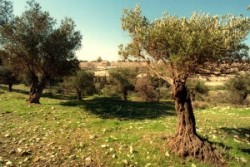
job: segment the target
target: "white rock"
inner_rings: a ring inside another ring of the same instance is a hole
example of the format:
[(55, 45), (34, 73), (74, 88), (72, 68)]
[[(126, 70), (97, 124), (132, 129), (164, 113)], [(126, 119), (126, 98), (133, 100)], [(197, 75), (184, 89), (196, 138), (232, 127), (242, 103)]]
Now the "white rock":
[(133, 147), (131, 146), (129, 146), (129, 151), (132, 155), (133, 151)]
[(110, 145), (103, 144), (102, 143), (101, 148), (108, 148), (109, 146)]
[(191, 167), (196, 167), (196, 165), (194, 164), (192, 164)]
[(169, 157), (170, 155), (168, 151), (166, 151), (165, 156)]
[(21, 148), (17, 148), (17, 152), (20, 153), (22, 152), (22, 149)]
[(6, 166), (13, 166), (13, 163), (11, 161), (7, 161), (6, 164)]
[(243, 157), (240, 158), (240, 159), (243, 163), (247, 163), (247, 160)]
[(91, 157), (87, 157), (85, 160), (86, 166), (89, 166), (90, 165), (92, 161)]

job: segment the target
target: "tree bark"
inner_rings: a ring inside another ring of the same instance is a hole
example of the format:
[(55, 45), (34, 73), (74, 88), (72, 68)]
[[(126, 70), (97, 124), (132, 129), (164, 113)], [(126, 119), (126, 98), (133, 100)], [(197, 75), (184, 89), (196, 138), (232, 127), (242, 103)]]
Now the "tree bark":
[(125, 88), (123, 90), (123, 100), (126, 101), (127, 101), (128, 90)]
[(82, 101), (82, 94), (81, 89), (77, 88), (76, 91), (77, 95), (77, 99), (78, 101)]
[(223, 162), (222, 157), (215, 152), (215, 148), (210, 144), (199, 136), (196, 131), (196, 123), (194, 115), (191, 101), (190, 96), (186, 88), (185, 82), (178, 81), (174, 81), (174, 90), (173, 94), (175, 99), (175, 107), (177, 114), (178, 118), (176, 130), (176, 133), (174, 137), (169, 138), (168, 142), (168, 146), (171, 151), (177, 154), (182, 157), (191, 157), (199, 159), (204, 162), (208, 162), (217, 166), (224, 166)]
[(30, 90), (29, 97), (29, 102), (31, 103), (35, 103), (40, 104), (40, 99), (42, 95), (42, 93), (44, 89), (46, 86), (47, 79), (46, 78), (42, 78), (40, 82), (39, 81), (37, 76), (33, 76), (32, 78), (33, 82)]
[(13, 83), (8, 83), (8, 88), (9, 92), (12, 92), (12, 89)]

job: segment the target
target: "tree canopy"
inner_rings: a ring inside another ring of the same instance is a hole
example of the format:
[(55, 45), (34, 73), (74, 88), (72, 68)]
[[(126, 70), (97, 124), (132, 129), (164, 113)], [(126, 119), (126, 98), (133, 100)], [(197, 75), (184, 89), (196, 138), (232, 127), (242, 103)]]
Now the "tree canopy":
[(222, 16), (211, 16), (205, 13), (193, 13), (191, 17), (189, 18), (175, 16), (165, 13), (161, 18), (151, 21), (142, 15), (140, 7), (136, 5), (135, 9), (125, 9), (121, 21), (123, 30), (128, 32), (128, 33), (131, 38), (131, 42), (127, 45), (119, 45), (120, 50), (119, 54), (126, 58), (130, 56), (137, 58), (143, 59), (149, 62), (153, 60), (157, 61), (161, 61), (166, 64), (169, 64), (173, 74), (178, 73), (192, 73), (199, 72), (199, 70), (206, 67), (206, 63), (212, 63), (225, 62), (245, 59), (248, 58), (248, 47), (243, 43), (250, 30), (250, 19), (242, 16), (235, 16), (230, 14)]
[(25, 12), (20, 16), (12, 17), (11, 3), (0, 4), (6, 8), (5, 21), (1, 21), (1, 25), (0, 30), (2, 46), (0, 52), (1, 56), (5, 62), (14, 67), (20, 71), (28, 71), (33, 77), (33, 82), (44, 81), (44, 82), (53, 78), (63, 76), (78, 68), (78, 61), (75, 55), (75, 51), (81, 47), (81, 41), (82, 37), (79, 31), (75, 31), (75, 25), (73, 20), (69, 18), (62, 20), (59, 26), (56, 24), (56, 20), (52, 18), (48, 12), (42, 10), (40, 5), (34, 1), (27, 1), (28, 6)]

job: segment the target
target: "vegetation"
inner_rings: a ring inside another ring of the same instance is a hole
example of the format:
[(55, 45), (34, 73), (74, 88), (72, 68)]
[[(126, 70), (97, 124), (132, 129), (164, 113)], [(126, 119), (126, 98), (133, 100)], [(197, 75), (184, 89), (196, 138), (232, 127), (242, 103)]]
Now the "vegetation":
[[(162, 18), (151, 21), (141, 14), (141, 10), (139, 6), (134, 9), (125, 9), (121, 19), (123, 30), (128, 32), (131, 39), (129, 44), (119, 46), (123, 62), (142, 61), (147, 64), (151, 72), (147, 71), (144, 67), (114, 68), (110, 70), (108, 75), (95, 76), (94, 72), (79, 69), (79, 62), (74, 54), (81, 46), (82, 35), (76, 30), (73, 19), (66, 18), (58, 25), (48, 12), (42, 10), (41, 6), (33, 0), (27, 2), (27, 9), (19, 16), (14, 16), (12, 2), (8, 0), (0, 0), (0, 130), (0, 166), (143, 166), (147, 167), (152, 166), (247, 166), (250, 156), (249, 108), (235, 108), (231, 104), (244, 104), (250, 92), (250, 80), (249, 73), (243, 74), (238, 74), (227, 82), (224, 90), (210, 89), (203, 81), (194, 79), (197, 74), (212, 74), (210, 66), (218, 69), (222, 73), (227, 70), (221, 70), (218, 64), (222, 64), (228, 68), (229, 64), (236, 61), (240, 63), (249, 61), (248, 48), (243, 42), (250, 29), (250, 19), (240, 16), (227, 15), (223, 16), (210, 16), (206, 14), (195, 13), (189, 18), (182, 18), (165, 13)], [(217, 97), (226, 101), (224, 95), (229, 93), (230, 103), (220, 104), (210, 95), (216, 90)], [(97, 57), (96, 64), (111, 64)], [(197, 102), (193, 103), (194, 97), (194, 92), (201, 95)], [(25, 86), (20, 84), (12, 89), (12, 85), (19, 79)], [(112, 95), (118, 95), (122, 97), (123, 101)], [(137, 92), (143, 100), (137, 100)], [(44, 105), (31, 104), (40, 103), (40, 99)], [(29, 95), (28, 103), (24, 100)], [(129, 91), (137, 91), (130, 95)], [(194, 116), (193, 105), (196, 110)]]
[(17, 83), (17, 77), (11, 69), (5, 66), (0, 66), (0, 83), (7, 84), (9, 88), (10, 93), (12, 90), (12, 88), (13, 84)]
[(110, 71), (110, 82), (112, 89), (116, 90), (117, 93), (122, 96), (122, 97), (124, 101), (128, 101), (127, 100), (128, 91), (133, 90), (134, 90), (135, 79), (137, 74), (136, 70), (131, 68), (115, 68)]
[(5, 9), (0, 27), (0, 33), (2, 46), (0, 51), (0, 55), (4, 62), (15, 69), (17, 71), (22, 71), (29, 72), (32, 77), (32, 85), (30, 90), (29, 103), (38, 103), (46, 84), (53, 78), (61, 77), (69, 73), (78, 68), (78, 61), (75, 56), (75, 51), (81, 47), (81, 39), (82, 37), (79, 31), (75, 31), (75, 25), (72, 19), (66, 17), (57, 28), (56, 25), (56, 21), (52, 18), (48, 12), (42, 10), (40, 5), (34, 1), (28, 1), (28, 6), (25, 12), (20, 16), (13, 17), (12, 10), (12, 3), (1, 3), (1, 8)]
[(77, 96), (77, 100), (82, 101), (82, 95), (93, 95), (95, 92), (94, 74), (93, 72), (82, 70), (80, 70), (76, 72), (75, 76), (72, 76), (64, 78), (64, 80), (62, 84), (63, 89), (64, 89), (68, 90), (66, 91), (73, 90), (75, 91)]
[[(0, 130), (0, 151), (0, 165), (5, 166), (10, 163), (14, 166), (105, 166), (109, 167), (124, 166), (181, 166), (185, 167), (196, 166), (205, 167), (211, 166), (195, 160), (184, 160), (176, 156), (165, 146), (167, 136), (175, 134), (174, 130), (176, 126), (176, 115), (173, 102), (167, 102), (149, 103), (134, 101), (123, 102), (118, 99), (114, 98), (99, 96), (94, 96), (84, 99), (84, 102), (72, 101), (72, 97), (54, 93), (54, 96), (48, 98), (46, 95), (49, 90), (46, 89), (44, 95), (41, 99), (42, 105), (30, 104), (25, 101), (26, 97), (29, 92), (28, 88), (21, 85), (15, 85), (12, 92), (8, 93), (8, 87), (4, 85), (0, 85), (3, 94), (0, 94)], [(249, 162), (250, 156), (249, 151), (250, 147), (249, 142), (249, 124), (250, 110), (245, 108), (223, 107), (216, 107), (203, 110), (195, 110), (198, 133), (211, 142), (224, 148), (226, 153), (225, 160), (229, 167), (240, 166), (247, 166)]]
[(244, 104), (244, 102), (246, 102), (247, 97), (250, 93), (250, 78), (249, 73), (245, 73), (247, 74), (239, 74), (235, 76), (235, 77), (228, 80), (226, 84), (226, 88), (229, 92), (229, 94), (230, 102), (234, 104)]
[[(196, 131), (196, 123), (189, 94), (186, 88), (186, 80), (192, 75), (196, 73), (202, 73), (208, 64), (214, 64), (222, 62), (231, 62), (237, 60), (242, 60), (248, 57), (248, 48), (243, 42), (250, 30), (250, 18), (239, 17), (230, 15), (220, 16), (210, 16), (207, 14), (194, 13), (190, 18), (182, 18), (165, 13), (162, 18), (151, 21), (141, 14), (140, 6), (136, 6), (135, 9), (125, 9), (121, 21), (123, 30), (127, 32), (131, 38), (131, 42), (125, 46), (121, 44), (119, 54), (125, 58), (132, 57), (147, 61), (151, 70), (160, 77), (173, 84), (173, 95), (175, 98), (176, 110), (178, 117), (177, 130), (175, 136), (168, 141), (168, 147), (177, 154), (183, 157), (194, 157), (207, 162), (223, 165), (223, 159), (215, 152), (213, 147), (198, 135)], [(165, 71), (170, 71), (170, 76), (172, 80), (165, 76), (150, 64), (151, 60), (163, 62)]]
[(144, 77), (137, 79), (135, 86), (135, 90), (140, 94), (140, 96), (144, 101), (149, 102), (159, 101), (159, 99), (160, 97), (158, 92), (156, 91), (154, 86), (152, 82), (149, 77)]

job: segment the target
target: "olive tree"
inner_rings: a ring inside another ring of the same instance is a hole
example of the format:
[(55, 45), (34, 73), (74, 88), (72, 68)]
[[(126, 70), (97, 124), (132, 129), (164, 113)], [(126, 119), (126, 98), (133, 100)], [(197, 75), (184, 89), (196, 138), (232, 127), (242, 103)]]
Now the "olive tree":
[(63, 89), (70, 90), (74, 90), (76, 93), (77, 99), (78, 101), (82, 101), (82, 97), (83, 93), (85, 95), (94, 94), (95, 92), (95, 83), (94, 81), (95, 77), (94, 72), (83, 70), (78, 70), (75, 74), (75, 75), (68, 76), (64, 78), (62, 85)]
[[(1, 51), (3, 56), (3, 60), (11, 66), (14, 67), (20, 71), (28, 71), (32, 77), (32, 83), (30, 91), (29, 100), (30, 103), (39, 103), (39, 100), (46, 85), (51, 78), (61, 77), (68, 74), (78, 68), (78, 61), (75, 56), (75, 51), (81, 47), (81, 36), (80, 32), (75, 30), (75, 25), (73, 20), (69, 18), (65, 18), (59, 25), (56, 25), (56, 21), (52, 18), (48, 12), (42, 10), (40, 5), (34, 1), (28, 1), (26, 11), (21, 14), (21, 16), (17, 16), (13, 18), (6, 14), (6, 19), (2, 19), (0, 29), (1, 40), (2, 44)], [(11, 6), (7, 3), (8, 7), (5, 9), (11, 8)], [(4, 7), (7, 5), (3, 4), (1, 5)], [(7, 13), (12, 10), (6, 10)]]
[[(135, 58), (142, 59), (148, 62), (148, 66), (155, 74), (173, 84), (173, 94), (175, 101), (175, 106), (178, 119), (176, 133), (173, 137), (168, 139), (168, 145), (171, 150), (181, 156), (186, 157), (188, 156), (195, 157), (203, 161), (220, 163), (220, 158), (215, 152), (213, 147), (199, 136), (196, 131), (196, 124), (189, 93), (186, 87), (186, 80), (191, 76), (197, 73), (202, 73), (206, 68), (210, 64), (226, 62), (231, 62), (237, 60), (241, 60), (247, 57), (248, 48), (243, 42), (249, 32), (250, 26), (250, 19), (242, 16), (225, 15), (223, 16), (212, 16), (202, 13), (194, 13), (188, 18), (175, 16), (165, 13), (161, 18), (151, 21), (142, 15), (140, 7), (136, 5), (135, 9), (125, 9), (121, 19), (122, 29), (127, 32), (131, 38), (130, 44), (124, 45), (119, 45), (120, 50), (119, 54), (126, 58), (131, 56)], [(163, 66), (161, 71), (158, 71), (157, 64), (152, 62), (162, 62)], [(164, 76), (167, 72), (168, 76)]]
[(123, 100), (126, 101), (127, 101), (127, 99), (128, 91), (133, 90), (134, 90), (134, 86), (136, 78), (136, 74), (137, 74), (136, 70), (133, 68), (128, 68), (121, 67), (113, 69), (112, 69), (109, 74), (110, 74), (110, 82), (112, 86), (113, 90), (114, 88), (118, 94), (121, 95)]
[(0, 66), (0, 83), (7, 84), (8, 86), (9, 91), (10, 91), (11, 93), (12, 89), (13, 84), (17, 83), (17, 75), (8, 67), (4, 66)]

